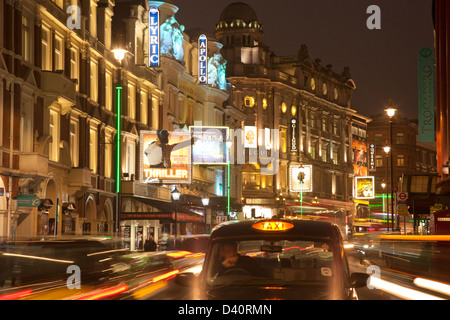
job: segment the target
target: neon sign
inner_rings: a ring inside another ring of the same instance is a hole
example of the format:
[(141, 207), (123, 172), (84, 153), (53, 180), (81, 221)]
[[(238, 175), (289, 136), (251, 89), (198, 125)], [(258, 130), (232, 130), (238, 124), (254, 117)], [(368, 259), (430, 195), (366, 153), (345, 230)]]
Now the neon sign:
[(158, 8), (154, 6), (150, 8), (149, 15), (149, 67), (158, 67), (160, 64), (160, 45), (159, 34), (160, 30), (159, 21), (159, 12)]
[(203, 33), (199, 38), (198, 43), (198, 47), (199, 79), (199, 83), (202, 84), (207, 84), (208, 77), (207, 76), (207, 38)]

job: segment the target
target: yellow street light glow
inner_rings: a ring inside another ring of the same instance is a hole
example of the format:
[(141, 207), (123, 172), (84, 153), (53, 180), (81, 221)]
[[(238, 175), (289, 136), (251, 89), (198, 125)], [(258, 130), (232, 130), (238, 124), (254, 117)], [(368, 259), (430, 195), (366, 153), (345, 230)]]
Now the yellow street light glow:
[(368, 285), (369, 285), (386, 292), (401, 298), (409, 300), (446, 300), (435, 296), (411, 289), (389, 282), (376, 277), (371, 276)]
[(419, 287), (438, 292), (450, 296), (450, 285), (443, 283), (430, 280), (422, 278), (415, 278), (414, 280), (414, 284)]
[(12, 256), (24, 258), (42, 260), (54, 262), (63, 263), (73, 264), (74, 262), (75, 261), (68, 260), (64, 260), (49, 258), (44, 257), (27, 255), (19, 254), (7, 253), (3, 253), (3, 255), (8, 256)]

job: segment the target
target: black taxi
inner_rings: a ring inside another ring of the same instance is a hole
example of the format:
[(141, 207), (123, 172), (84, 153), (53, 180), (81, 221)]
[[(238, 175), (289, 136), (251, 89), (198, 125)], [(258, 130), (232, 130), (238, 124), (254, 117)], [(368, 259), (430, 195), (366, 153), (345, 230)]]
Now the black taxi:
[(350, 273), (340, 231), (337, 225), (328, 222), (296, 219), (271, 219), (267, 220), (250, 220), (229, 222), (218, 225), (211, 233), (202, 271), (198, 275), (187, 273), (178, 274), (175, 281), (180, 285), (192, 287), (192, 299), (235, 300), (283, 299), (292, 300), (334, 300), (357, 299), (355, 288), (366, 286), (369, 275), (364, 273)]

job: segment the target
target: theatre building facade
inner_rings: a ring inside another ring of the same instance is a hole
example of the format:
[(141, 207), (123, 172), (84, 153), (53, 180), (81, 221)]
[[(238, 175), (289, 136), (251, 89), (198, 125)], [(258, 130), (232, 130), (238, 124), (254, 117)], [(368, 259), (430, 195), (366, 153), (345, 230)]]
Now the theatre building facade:
[(353, 199), (353, 180), (355, 176), (367, 174), (367, 162), (356, 157), (355, 139), (366, 145), (366, 130), (369, 119), (357, 113), (352, 104), (352, 93), (356, 86), (347, 67), (340, 73), (333, 71), (330, 64), (323, 65), (319, 59), (314, 60), (309, 56), (307, 46), (302, 44), (297, 52), (289, 56), (276, 56), (264, 43), (263, 25), (258, 21), (256, 12), (248, 5), (240, 2), (231, 4), (224, 9), (215, 28), (215, 36), (223, 45), (221, 52), (228, 63), (227, 78), (232, 85), (231, 103), (246, 114), (243, 128), (246, 145), (246, 163), (242, 168), (242, 192), (243, 212), (245, 218), (281, 216), (304, 217), (333, 221), (349, 225), (359, 206)]
[[(157, 238), (163, 232), (193, 233), (205, 231), (213, 213), (214, 197), (220, 203), (225, 194), (226, 170), (220, 166), (193, 166), (191, 184), (178, 186), (186, 203), (179, 206), (179, 217), (172, 215), (175, 211), (171, 195), (174, 185), (146, 184), (141, 181), (140, 162), (140, 131), (183, 130), (194, 124), (208, 126), (239, 126), (244, 113), (225, 103), (229, 96), (223, 80), (216, 77), (204, 86), (198, 84), (198, 30), (189, 31), (177, 22), (175, 16), (178, 8), (172, 4), (158, 1), (111, 1), (107, 0), (83, 1), (18, 1), (0, 0), (0, 19), (3, 31), (0, 35), (0, 178), (0, 236), (15, 237), (42, 235), (111, 235), (118, 231), (130, 239), (130, 246), (136, 248), (139, 232), (144, 240), (150, 232)], [(179, 35), (161, 51), (159, 67), (149, 67), (149, 10), (152, 5), (158, 6), (161, 23)], [(79, 25), (68, 25), (67, 7), (72, 4), (81, 8)], [(215, 57), (218, 63), (225, 63), (219, 52), (221, 45), (212, 38), (209, 42), (208, 58)], [(207, 195), (213, 200), (209, 207), (202, 207), (196, 201)], [(122, 60), (117, 60), (113, 52), (118, 48), (127, 50)], [(120, 172), (121, 194), (116, 192), (116, 172)], [(120, 105), (121, 133), (117, 140), (117, 119)], [(117, 141), (120, 141), (120, 163), (116, 158)], [(199, 207), (190, 212), (187, 207)], [(232, 196), (239, 199), (240, 193)]]

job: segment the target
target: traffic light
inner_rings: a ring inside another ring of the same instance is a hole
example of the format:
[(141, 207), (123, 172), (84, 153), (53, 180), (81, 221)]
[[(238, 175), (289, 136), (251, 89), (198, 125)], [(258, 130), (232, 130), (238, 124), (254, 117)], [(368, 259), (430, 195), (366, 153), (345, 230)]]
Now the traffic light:
[(251, 219), (255, 219), (256, 217), (256, 210), (257, 209), (253, 208), (251, 210)]

